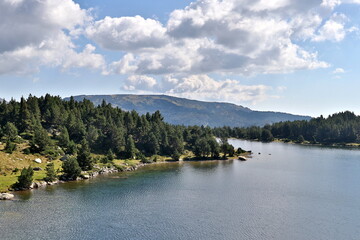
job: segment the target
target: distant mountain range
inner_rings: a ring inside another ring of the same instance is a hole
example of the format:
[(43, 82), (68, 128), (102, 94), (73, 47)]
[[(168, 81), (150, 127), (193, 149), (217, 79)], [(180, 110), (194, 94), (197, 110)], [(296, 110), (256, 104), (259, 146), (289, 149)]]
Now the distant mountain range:
[(307, 120), (312, 118), (308, 116), (303, 116), (277, 112), (254, 111), (248, 108), (230, 103), (208, 102), (186, 99), (163, 95), (122, 95), (84, 95), (74, 96), (75, 101), (81, 101), (85, 98), (91, 101), (96, 105), (101, 104), (103, 100), (113, 105), (127, 111), (134, 110), (142, 114), (149, 112), (152, 113), (159, 110), (163, 116), (165, 121), (172, 124), (189, 125), (201, 125), (213, 127), (225, 126), (236, 127), (261, 126), (282, 121)]

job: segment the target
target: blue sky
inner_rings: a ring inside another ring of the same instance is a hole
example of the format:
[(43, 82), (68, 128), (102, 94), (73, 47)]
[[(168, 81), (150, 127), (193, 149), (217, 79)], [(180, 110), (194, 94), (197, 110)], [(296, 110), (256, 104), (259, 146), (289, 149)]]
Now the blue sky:
[(18, 98), (31, 94), (39, 96), (48, 93), (65, 97), (72, 95), (89, 94), (116, 94), (120, 93), (143, 94), (164, 94), (201, 100), (231, 102), (258, 110), (279, 111), (316, 116), (347, 110), (360, 114), (360, 95), (359, 66), (360, 46), (359, 42), (360, 0), (310, 0), (306, 1), (288, 0), (205, 0), (201, 1), (125, 0), (5, 0), (0, 3), (0, 98)]

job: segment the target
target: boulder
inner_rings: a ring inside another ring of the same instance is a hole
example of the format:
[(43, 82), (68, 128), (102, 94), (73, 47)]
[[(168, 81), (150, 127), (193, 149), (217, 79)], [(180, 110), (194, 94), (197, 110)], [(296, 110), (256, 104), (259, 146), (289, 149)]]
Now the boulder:
[(10, 200), (14, 198), (14, 195), (9, 193), (0, 193), (0, 200)]
[(247, 161), (247, 158), (243, 156), (239, 156), (239, 158), (237, 158), (241, 161)]
[(42, 160), (39, 158), (37, 158), (33, 161), (40, 164), (41, 162), (42, 164)]
[(85, 179), (89, 179), (90, 177), (90, 175), (86, 174), (81, 176), (83, 177), (81, 178)]

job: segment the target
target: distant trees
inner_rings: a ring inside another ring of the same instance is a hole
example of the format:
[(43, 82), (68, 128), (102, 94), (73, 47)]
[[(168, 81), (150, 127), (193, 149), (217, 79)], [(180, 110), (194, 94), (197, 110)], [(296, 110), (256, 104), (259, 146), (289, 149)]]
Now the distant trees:
[(275, 138), (298, 142), (300, 143), (306, 141), (314, 143), (330, 144), (335, 143), (360, 143), (360, 117), (351, 112), (347, 111), (346, 112), (342, 112), (331, 115), (326, 118), (322, 116), (306, 121), (280, 122), (264, 126), (263, 128), (259, 127), (241, 128), (230, 128), (226, 127), (220, 128), (215, 128), (213, 131), (216, 136), (220, 137), (224, 136), (247, 139), (264, 141), (265, 142), (273, 141)]
[(225, 159), (228, 154), (230, 157), (234, 156), (235, 152), (235, 151), (234, 147), (230, 144), (229, 144), (227, 139), (226, 138), (222, 138), (221, 141), (221, 145), (220, 147), (223, 153), (223, 156)]
[(274, 140), (274, 138), (270, 130), (266, 129), (262, 129), (261, 134), (261, 141), (266, 142), (270, 142)]

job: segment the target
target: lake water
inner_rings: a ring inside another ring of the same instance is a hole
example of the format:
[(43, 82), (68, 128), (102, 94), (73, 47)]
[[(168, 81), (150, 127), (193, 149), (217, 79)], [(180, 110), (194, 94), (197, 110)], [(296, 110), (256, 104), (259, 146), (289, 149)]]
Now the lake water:
[(152, 165), (132, 173), (121, 173), (78, 183), (68, 183), (48, 187), (42, 190), (35, 190), (17, 195), (16, 201), (0, 201), (0, 239), (234, 239), (360, 239), (360, 150), (337, 149), (303, 146), (279, 143), (263, 143), (235, 140), (231, 140), (232, 145), (254, 151), (253, 158), (246, 162), (237, 161), (189, 162)]

